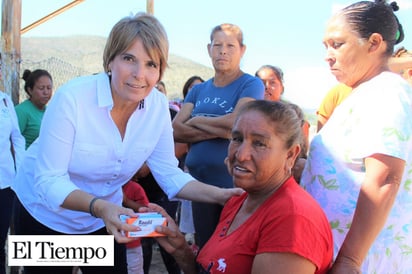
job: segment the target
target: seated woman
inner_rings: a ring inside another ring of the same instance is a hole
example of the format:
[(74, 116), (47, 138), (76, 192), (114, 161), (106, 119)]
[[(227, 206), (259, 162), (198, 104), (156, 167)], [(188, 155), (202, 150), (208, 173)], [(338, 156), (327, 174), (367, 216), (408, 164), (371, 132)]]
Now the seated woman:
[(176, 225), (160, 206), (149, 204), (150, 210), (157, 211), (168, 218), (169, 227), (157, 227), (156, 230), (168, 236), (156, 239), (164, 248), (173, 255), (185, 273), (275, 273), (326, 273), (331, 265), (333, 253), (333, 246), (331, 230), (327, 219), (317, 202), (296, 183), (291, 171), (296, 158), (300, 154), (301, 120), (290, 104), (285, 102), (275, 102), (264, 100), (259, 100), (246, 103), (236, 118), (226, 160), (227, 167), (233, 178), (235, 186), (246, 190), (242, 195), (232, 197), (225, 205), (218, 225), (213, 235), (195, 258)]

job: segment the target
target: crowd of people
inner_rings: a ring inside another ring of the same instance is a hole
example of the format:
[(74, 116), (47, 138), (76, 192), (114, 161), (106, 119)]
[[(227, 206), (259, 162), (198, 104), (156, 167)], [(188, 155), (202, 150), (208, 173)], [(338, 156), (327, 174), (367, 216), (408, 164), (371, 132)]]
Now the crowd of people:
[[(328, 92), (317, 110), (317, 125), (310, 125), (300, 107), (282, 98), (285, 91), (282, 68), (264, 63), (253, 76), (241, 70), (241, 61), (246, 51), (241, 27), (227, 22), (216, 26), (211, 31), (207, 48), (215, 72), (212, 78), (205, 80), (195, 74), (186, 80), (182, 89), (183, 103), (177, 105), (168, 101), (166, 84), (161, 80), (167, 67), (169, 44), (164, 27), (154, 16), (144, 13), (122, 18), (112, 27), (103, 54), (103, 72), (73, 79), (62, 86), (53, 95), (53, 78), (45, 69), (25, 70), (23, 76), (28, 99), (14, 107), (8, 95), (0, 91), (0, 148), (0, 274), (6, 273), (5, 243), (9, 232), (19, 235), (114, 235), (114, 266), (80, 266), (81, 273), (149, 274), (153, 244), (158, 244), (168, 273), (317, 273), (412, 273), (412, 237), (408, 231), (412, 221), (412, 194), (410, 189), (412, 158), (412, 55), (404, 47), (394, 49), (404, 38), (403, 28), (396, 16), (397, 4), (377, 0), (356, 2), (336, 12), (328, 21), (323, 36), (327, 64), (339, 83)], [(165, 236), (154, 238), (130, 238), (124, 233), (140, 229), (121, 221), (120, 215), (135, 217), (138, 212), (157, 211), (167, 218), (168, 225), (155, 228)], [(73, 266), (24, 266), (24, 273), (73, 273)], [(309, 126), (317, 126), (317, 133), (309, 139)], [(188, 243), (185, 233), (194, 234), (194, 242)]]

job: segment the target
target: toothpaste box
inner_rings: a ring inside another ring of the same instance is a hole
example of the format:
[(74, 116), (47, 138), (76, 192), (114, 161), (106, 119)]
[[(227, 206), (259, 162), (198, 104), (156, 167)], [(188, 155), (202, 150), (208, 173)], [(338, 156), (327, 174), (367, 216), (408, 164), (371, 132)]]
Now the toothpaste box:
[(155, 237), (164, 236), (164, 234), (159, 233), (155, 231), (155, 227), (160, 225), (167, 226), (167, 222), (165, 217), (158, 213), (149, 212), (147, 213), (138, 213), (138, 217), (130, 217), (126, 215), (121, 215), (120, 217), (123, 222), (137, 226), (142, 230), (138, 231), (132, 231), (126, 232), (126, 237)]

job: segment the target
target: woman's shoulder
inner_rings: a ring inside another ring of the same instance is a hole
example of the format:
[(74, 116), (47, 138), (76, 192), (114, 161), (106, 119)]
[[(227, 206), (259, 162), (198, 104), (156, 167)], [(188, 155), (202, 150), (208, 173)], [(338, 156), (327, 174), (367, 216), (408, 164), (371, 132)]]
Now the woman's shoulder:
[(232, 213), (234, 211), (238, 212), (237, 211), (243, 203), (247, 196), (247, 192), (245, 192), (240, 195), (236, 195), (231, 197), (226, 203), (223, 209), (221, 214), (221, 218), (223, 218), (228, 215)]
[(243, 75), (237, 79), (240, 82), (258, 83), (259, 83), (263, 86), (262, 80), (257, 77), (252, 75), (248, 73), (243, 73)]
[(2, 91), (0, 91), (0, 98), (1, 100), (6, 99), (7, 100), (11, 100), (11, 97), (6, 93)]
[(110, 95), (107, 91), (110, 90), (110, 83), (108, 77), (105, 73), (100, 73), (98, 74), (86, 75), (77, 77), (70, 80), (65, 83), (58, 88), (53, 96), (54, 98), (57, 95), (64, 97), (74, 98), (81, 99), (85, 99), (91, 96), (94, 97), (99, 95), (97, 94)]
[(17, 105), (15, 107), (16, 112), (19, 114), (32, 111), (32, 108), (36, 108), (33, 104), (29, 99), (27, 99)]
[(410, 84), (401, 76), (397, 74), (392, 72), (386, 71), (376, 76), (370, 80), (364, 83), (357, 88), (355, 94), (357, 93), (359, 97), (367, 97), (374, 98), (374, 102), (380, 99), (383, 104), (392, 101), (397, 101), (401, 97), (403, 101), (406, 100), (410, 103), (412, 102), (412, 88)]
[(361, 85), (358, 87), (366, 86), (369, 90), (372, 86), (373, 88), (377, 88), (380, 90), (385, 90), (389, 87), (401, 87), (401, 89), (405, 89), (403, 88), (408, 84), (406, 80), (402, 78), (402, 76), (398, 74), (388, 71), (384, 71), (370, 80), (366, 82), (365, 81), (365, 85)]
[(255, 98), (258, 99), (263, 99), (264, 93), (265, 88), (263, 82), (259, 78), (254, 76), (247, 73), (245, 73), (240, 77), (239, 77), (237, 81), (236, 81), (243, 91), (246, 92), (245, 96), (250, 96)]
[(67, 92), (67, 90), (70, 90), (70, 92), (76, 91), (80, 86), (84, 90), (88, 88), (93, 86), (94, 87), (104, 85), (108, 85), (109, 81), (108, 76), (104, 73), (97, 73), (99, 74), (85, 75), (81, 76), (74, 78), (73, 78), (66, 82), (61, 86), (59, 88), (57, 91), (63, 91)]
[(302, 215), (302, 213), (307, 214), (316, 214), (316, 212), (323, 212), (323, 211), (317, 201), (301, 186), (295, 181), (293, 177), (290, 177), (279, 190), (278, 193), (275, 192), (268, 201), (269, 205), (265, 207), (277, 207), (281, 206), (284, 213), (289, 214), (295, 214)]

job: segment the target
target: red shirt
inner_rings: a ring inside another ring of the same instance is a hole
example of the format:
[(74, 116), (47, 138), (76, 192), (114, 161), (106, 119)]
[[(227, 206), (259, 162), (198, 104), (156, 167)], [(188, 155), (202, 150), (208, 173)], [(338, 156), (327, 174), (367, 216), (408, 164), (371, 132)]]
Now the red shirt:
[(316, 274), (326, 273), (331, 264), (333, 255), (333, 245), (330, 225), (324, 213), (316, 201), (304, 190), (291, 177), (250, 216), (243, 224), (230, 234), (226, 235), (228, 228), (247, 196), (247, 193), (233, 197), (229, 200), (223, 209), (219, 223), (213, 235), (201, 250), (197, 260), (204, 269), (214, 273), (236, 274), (251, 273), (254, 258), (257, 254), (264, 253), (285, 252), (294, 253), (311, 261), (317, 268)]

